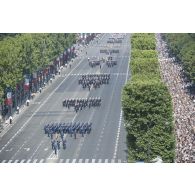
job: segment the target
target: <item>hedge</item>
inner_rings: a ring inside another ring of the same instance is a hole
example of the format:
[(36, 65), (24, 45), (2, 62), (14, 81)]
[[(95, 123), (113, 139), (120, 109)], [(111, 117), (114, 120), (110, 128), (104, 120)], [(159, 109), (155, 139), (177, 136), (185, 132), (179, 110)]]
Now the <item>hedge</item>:
[[(161, 156), (164, 162), (173, 162), (175, 155), (175, 139), (173, 131), (173, 114), (171, 97), (167, 88), (161, 80), (160, 78), (159, 65), (157, 57), (157, 53), (155, 49), (156, 45), (154, 34), (134, 34), (132, 37), (132, 52), (130, 65), (132, 76), (125, 86), (122, 93), (122, 103), (125, 125), (127, 133), (128, 158), (130, 163), (131, 162), (142, 160), (148, 162), (157, 156)], [(147, 42), (149, 46), (146, 46)]]

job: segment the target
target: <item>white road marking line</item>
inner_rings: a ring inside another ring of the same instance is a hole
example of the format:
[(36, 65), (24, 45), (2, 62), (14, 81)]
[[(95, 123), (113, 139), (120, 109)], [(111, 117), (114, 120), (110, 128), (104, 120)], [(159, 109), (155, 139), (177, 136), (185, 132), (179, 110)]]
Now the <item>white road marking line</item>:
[(20, 161), (20, 163), (24, 163), (26, 159), (24, 159)]
[(74, 159), (73, 158), (72, 163), (76, 163), (76, 160), (78, 159)]
[(115, 161), (115, 159), (113, 159), (112, 158), (111, 163), (114, 163)]
[(67, 77), (65, 77), (55, 89), (54, 91), (50, 93), (50, 94), (43, 102), (36, 110), (36, 112), (35, 110), (30, 118), (29, 116), (29, 118), (18, 130), (6, 144), (4, 146), (0, 151), (0, 153), (8, 146), (11, 141), (10, 140), (13, 140), (22, 130), (30, 121), (37, 113), (40, 109), (40, 108), (44, 106), (45, 104), (54, 93), (59, 89), (62, 84), (75, 69), (80, 65), (83, 60), (81, 60), (78, 64), (78, 65), (73, 68), (68, 74)]
[(4, 151), (12, 151), (14, 149), (12, 148), (8, 149)]
[(66, 163), (69, 163), (70, 161), (70, 159), (66, 159)]
[(41, 159), (39, 163), (43, 163), (44, 161), (44, 159)]
[(92, 163), (95, 163), (96, 159), (92, 159)]
[(24, 150), (29, 151), (31, 149), (29, 148), (24, 148)]
[(45, 138), (43, 138), (43, 139), (34, 152), (31, 156), (30, 158), (31, 160), (36, 153), (40, 147), (43, 143)]
[(19, 161), (20, 160), (16, 160), (12, 163), (18, 163)]
[(85, 159), (85, 163), (88, 163), (89, 161), (89, 159)]
[(4, 160), (0, 163), (6, 163), (7, 160)]
[(28, 159), (26, 163), (31, 163), (29, 162), (33, 159)]
[(102, 159), (100, 159), (99, 158), (98, 163), (101, 163), (102, 161)]
[(11, 163), (12, 161), (13, 160), (9, 160), (8, 163)]
[(118, 127), (119, 125), (117, 132), (117, 134), (115, 146), (113, 157), (113, 159), (117, 159), (116, 158), (118, 147), (120, 132), (121, 125), (122, 119), (122, 108), (120, 114), (119, 124)]
[(35, 163), (39, 160), (37, 159), (36, 159), (32, 162)]
[(105, 159), (105, 163), (108, 163), (108, 159)]
[(82, 163), (83, 159), (79, 159), (79, 163)]
[(59, 163), (62, 163), (64, 160), (65, 159), (60, 159)]

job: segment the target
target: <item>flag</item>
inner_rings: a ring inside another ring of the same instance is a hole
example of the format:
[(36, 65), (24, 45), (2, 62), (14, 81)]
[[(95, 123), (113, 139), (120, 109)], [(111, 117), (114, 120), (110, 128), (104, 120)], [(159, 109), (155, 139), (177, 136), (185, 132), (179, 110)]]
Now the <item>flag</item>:
[(29, 90), (29, 79), (27, 78), (25, 78), (24, 89), (25, 90)]
[(7, 92), (7, 96), (6, 100), (5, 104), (6, 102), (6, 105), (11, 105), (12, 103), (12, 92)]

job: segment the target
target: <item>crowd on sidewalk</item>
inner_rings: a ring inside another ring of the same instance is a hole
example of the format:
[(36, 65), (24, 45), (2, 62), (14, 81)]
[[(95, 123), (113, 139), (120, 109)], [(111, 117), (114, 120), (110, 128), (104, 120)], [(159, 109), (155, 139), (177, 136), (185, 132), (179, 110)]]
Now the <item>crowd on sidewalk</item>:
[(161, 76), (163, 80), (167, 86), (172, 97), (173, 104), (174, 118), (174, 126), (176, 141), (176, 155), (175, 162), (179, 163), (190, 163), (195, 161), (195, 97), (190, 93), (188, 88), (191, 84), (187, 79), (184, 74), (181, 64), (177, 62), (174, 57), (170, 58), (168, 50), (166, 43), (162, 38), (160, 34), (156, 35), (157, 42), (157, 46), (158, 54), (160, 65)]

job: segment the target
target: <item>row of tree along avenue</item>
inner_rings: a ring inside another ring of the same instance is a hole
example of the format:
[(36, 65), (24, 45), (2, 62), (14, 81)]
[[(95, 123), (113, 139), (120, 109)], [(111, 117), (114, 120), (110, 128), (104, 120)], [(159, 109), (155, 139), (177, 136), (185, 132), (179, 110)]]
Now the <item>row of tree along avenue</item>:
[(125, 125), (127, 132), (127, 138), (129, 162), (140, 161), (150, 162), (150, 161), (158, 156), (160, 156), (164, 162), (173, 162), (175, 155), (175, 139), (173, 129), (173, 113), (171, 97), (165, 84), (161, 81), (158, 58), (156, 48), (156, 40), (154, 34), (133, 34), (131, 38), (131, 60), (130, 65), (132, 78), (127, 83), (123, 90), (122, 103), (124, 115)]
[(169, 52), (171, 54), (169, 55), (176, 56), (176, 60), (181, 63), (185, 72), (186, 76), (189, 80), (190, 83), (191, 81), (191, 93), (195, 95), (195, 34), (193, 33), (182, 34), (180, 33), (170, 33), (166, 34), (162, 34), (164, 39), (167, 43), (169, 48)]
[[(16, 108), (16, 107), (21, 105), (43, 86), (57, 73), (60, 67), (65, 65), (69, 61), (76, 56), (75, 48), (74, 43), (76, 43), (77, 35), (72, 33), (66, 34), (68, 33), (36, 33), (34, 34), (18, 34), (10, 35), (2, 34), (0, 41), (0, 110), (1, 114), (4, 119), (10, 116)], [(81, 38), (91, 39), (93, 34), (88, 34)]]

